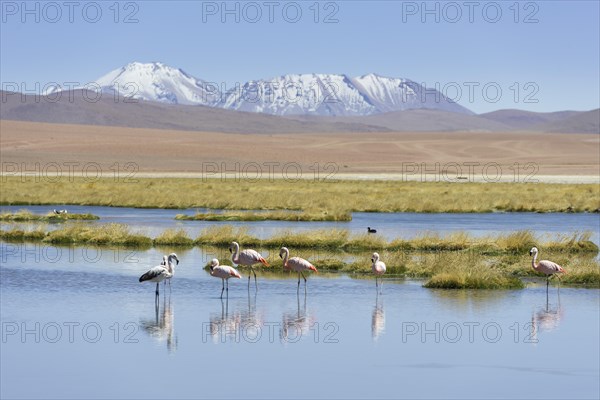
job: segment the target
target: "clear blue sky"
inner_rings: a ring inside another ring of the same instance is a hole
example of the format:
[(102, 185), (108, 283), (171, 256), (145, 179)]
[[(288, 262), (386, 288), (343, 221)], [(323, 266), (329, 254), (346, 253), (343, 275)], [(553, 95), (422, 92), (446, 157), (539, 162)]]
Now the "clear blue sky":
[[(89, 82), (132, 61), (159, 61), (182, 69), (199, 78), (232, 87), (234, 83), (292, 73), (343, 73), (353, 76), (374, 72), (382, 75), (408, 78), (433, 88), (437, 84), (451, 97), (457, 99), (456, 86), (463, 90), (459, 103), (478, 113), (503, 108), (518, 108), (536, 111), (587, 110), (599, 107), (600, 97), (600, 10), (598, 1), (557, 1), (517, 2), (513, 1), (481, 2), (429, 2), (425, 7), (438, 13), (426, 14), (421, 1), (349, 1), (321, 2), (309, 1), (287, 2), (227, 2), (233, 14), (223, 14), (222, 1), (148, 1), (120, 2), (116, 8), (113, 1), (92, 3), (75, 1), (75, 6), (65, 6), (62, 0), (55, 3), (28, 2), (26, 11), (20, 1), (2, 1), (0, 72), (3, 85), (9, 82), (25, 83), (31, 88), (35, 82)], [(131, 12), (133, 24), (123, 22)], [(469, 100), (469, 85), (475, 88)], [(97, 17), (97, 4), (103, 14)], [(303, 14), (296, 18), (298, 8)], [(482, 93), (485, 84), (489, 92)]]

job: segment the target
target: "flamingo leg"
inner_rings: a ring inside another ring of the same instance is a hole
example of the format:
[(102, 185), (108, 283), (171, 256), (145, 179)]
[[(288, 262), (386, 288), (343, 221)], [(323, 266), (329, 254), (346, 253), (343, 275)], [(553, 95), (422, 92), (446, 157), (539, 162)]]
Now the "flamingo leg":
[(257, 287), (257, 279), (256, 274), (253, 268), (251, 266), (251, 270), (254, 276), (255, 284), (256, 289)]
[(297, 289), (299, 292), (300, 280), (300, 273), (298, 273), (298, 278)]
[(223, 292), (225, 288), (225, 283), (224, 281), (226, 280), (222, 279), (222, 289), (220, 297), (222, 299)]
[(304, 280), (305, 284), (306, 284), (307, 281), (305, 276), (304, 276), (302, 272), (300, 272), (301, 275)]
[(226, 281), (226, 290), (227, 300), (228, 298), (228, 278)]
[(158, 296), (159, 296), (159, 282), (157, 282), (156, 287), (155, 295)]

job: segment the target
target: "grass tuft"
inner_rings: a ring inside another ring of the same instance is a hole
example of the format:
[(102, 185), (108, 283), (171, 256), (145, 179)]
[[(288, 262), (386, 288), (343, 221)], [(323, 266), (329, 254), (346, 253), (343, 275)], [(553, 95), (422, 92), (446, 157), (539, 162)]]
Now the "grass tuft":
[(159, 246), (164, 245), (181, 246), (192, 247), (194, 244), (194, 240), (189, 237), (186, 232), (182, 229), (167, 229), (157, 237), (153, 241), (154, 245)]
[(297, 222), (302, 221), (314, 222), (317, 221), (351, 221), (352, 217), (350, 212), (329, 213), (327, 212), (301, 212), (279, 211), (253, 212), (238, 212), (227, 211), (220, 213), (198, 213), (194, 215), (177, 214), (175, 220), (198, 221), (289, 221)]
[(13, 222), (29, 222), (33, 221), (40, 222), (63, 222), (71, 220), (98, 220), (99, 217), (89, 213), (81, 214), (74, 213), (70, 214), (55, 214), (50, 212), (44, 215), (35, 214), (28, 210), (24, 209), (13, 213), (4, 213), (0, 214), (0, 221)]
[(288, 230), (277, 233), (272, 237), (264, 241), (263, 244), (266, 247), (277, 248), (283, 246), (297, 248), (335, 249), (342, 248), (347, 241), (349, 234), (347, 230), (335, 229), (320, 229), (301, 232), (295, 232)]
[(242, 247), (247, 246), (255, 246), (261, 244), (259, 239), (248, 234), (248, 229), (244, 227), (236, 227), (229, 225), (213, 225), (203, 230), (199, 236), (196, 239), (194, 243), (199, 245), (229, 246), (234, 241), (238, 242)]
[(69, 225), (64, 227), (47, 233), (42, 241), (55, 244), (84, 244), (107, 245), (116, 245), (132, 247), (150, 247), (152, 244), (152, 240), (144, 235), (131, 233), (128, 227), (123, 224), (109, 223), (111, 224), (89, 226), (91, 225), (77, 224)]

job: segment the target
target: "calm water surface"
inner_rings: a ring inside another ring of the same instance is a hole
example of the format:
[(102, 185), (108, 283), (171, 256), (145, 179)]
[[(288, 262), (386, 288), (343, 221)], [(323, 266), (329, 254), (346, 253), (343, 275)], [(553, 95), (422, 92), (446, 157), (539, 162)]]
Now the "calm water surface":
[(381, 296), (376, 294), (373, 279), (354, 279), (346, 275), (310, 276), (306, 295), (302, 286), (298, 294), (295, 276), (259, 277), (259, 291), (248, 290), (246, 279), (231, 281), (228, 300), (220, 300), (221, 282), (202, 270), (204, 255), (201, 247), (179, 253), (180, 261), (170, 294), (162, 292), (156, 307), (153, 284), (140, 284), (136, 279), (160, 258), (159, 248), (146, 251), (106, 250), (95, 252), (81, 248), (60, 248), (0, 243), (0, 297), (2, 332), (0, 376), (1, 398), (366, 398), (599, 398), (600, 371), (600, 290), (552, 287), (547, 298), (545, 286), (536, 281), (521, 291), (441, 291), (422, 288), (420, 281), (386, 279)]
[[(292, 228), (296, 231), (325, 228), (334, 228), (347, 229), (354, 233), (365, 233), (367, 226), (373, 227), (388, 240), (398, 237), (410, 238), (428, 231), (438, 232), (443, 235), (455, 231), (465, 231), (475, 236), (520, 230), (530, 230), (541, 235), (569, 234), (575, 232), (592, 231), (592, 239), (596, 244), (600, 244), (600, 213), (488, 213), (480, 214), (470, 213), (454, 214), (384, 213), (353, 213), (353, 219), (349, 222), (293, 222), (281, 221), (235, 222), (175, 221), (176, 214), (185, 214), (192, 215), (199, 211), (205, 213), (206, 209), (169, 210), (161, 209), (144, 209), (86, 206), (57, 206), (1, 206), (0, 212), (15, 211), (25, 208), (35, 213), (44, 214), (53, 209), (67, 209), (72, 213), (92, 213), (102, 219), (91, 223), (105, 223), (109, 222), (126, 223), (150, 236), (156, 236), (168, 228), (181, 228), (186, 230), (191, 237), (195, 237), (205, 228), (212, 225), (231, 225), (248, 227), (250, 233), (261, 238), (269, 237), (279, 231)], [(50, 229), (61, 224), (50, 224)]]

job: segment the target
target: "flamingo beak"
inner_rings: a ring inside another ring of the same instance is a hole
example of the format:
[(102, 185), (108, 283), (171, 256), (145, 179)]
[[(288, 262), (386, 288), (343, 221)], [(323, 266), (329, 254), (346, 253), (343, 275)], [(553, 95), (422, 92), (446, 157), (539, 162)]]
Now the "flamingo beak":
[(530, 250), (529, 255), (532, 256), (533, 254), (532, 250), (531, 252)]
[(229, 252), (232, 253), (232, 249), (230, 248), (229, 247)]

